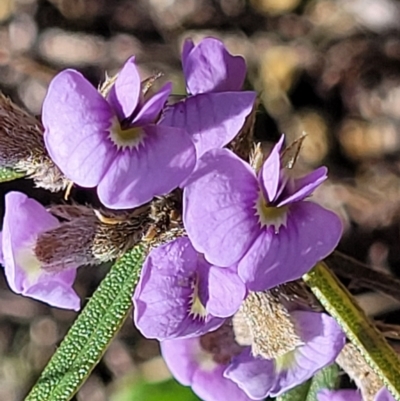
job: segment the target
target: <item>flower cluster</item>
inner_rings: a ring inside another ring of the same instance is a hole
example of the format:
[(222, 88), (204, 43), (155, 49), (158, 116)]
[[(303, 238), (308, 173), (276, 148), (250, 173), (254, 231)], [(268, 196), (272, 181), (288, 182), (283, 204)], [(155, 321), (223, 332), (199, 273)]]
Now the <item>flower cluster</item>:
[[(145, 237), (156, 223), (151, 214), (156, 201), (174, 191), (182, 195), (182, 220), (174, 239), (152, 248), (146, 259), (133, 298), (135, 324), (146, 337), (160, 339), (162, 353), (172, 373), (183, 385), (190, 385), (196, 393), (206, 401), (216, 401), (230, 397), (236, 400), (256, 400), (279, 395), (310, 378), (317, 371), (333, 362), (344, 345), (345, 338), (334, 318), (273, 296), (271, 290), (300, 278), (336, 247), (342, 232), (341, 222), (336, 215), (308, 199), (316, 188), (327, 178), (327, 169), (322, 167), (301, 178), (292, 178), (283, 162), (284, 135), (267, 156), (258, 157), (257, 162), (245, 161), (227, 147), (240, 133), (254, 108), (256, 93), (242, 90), (246, 73), (245, 59), (230, 54), (219, 40), (207, 37), (196, 46), (190, 39), (185, 42), (182, 54), (183, 71), (188, 92), (185, 99), (173, 104), (167, 103), (172, 87), (169, 82), (156, 92), (152, 84), (141, 82), (134, 56), (127, 61), (117, 76), (97, 90), (76, 70), (61, 71), (50, 84), (43, 106), (44, 143), (51, 159), (68, 180), (81, 187), (96, 188), (100, 202), (122, 219), (84, 211), (57, 218), (37, 202), (20, 193), (9, 193), (6, 198), (6, 213), (1, 242), (2, 260), (9, 285), (15, 292), (44, 301), (54, 306), (79, 310), (79, 299), (72, 287), (77, 267), (84, 263), (95, 264), (118, 256)], [(268, 320), (281, 330), (278, 342), (274, 336), (277, 330), (258, 323)], [(111, 239), (115, 242), (104, 251), (97, 250)], [(237, 324), (240, 313), (244, 316), (243, 324)], [(73, 237), (81, 243), (75, 250)], [(124, 213), (133, 213), (129, 223)]]

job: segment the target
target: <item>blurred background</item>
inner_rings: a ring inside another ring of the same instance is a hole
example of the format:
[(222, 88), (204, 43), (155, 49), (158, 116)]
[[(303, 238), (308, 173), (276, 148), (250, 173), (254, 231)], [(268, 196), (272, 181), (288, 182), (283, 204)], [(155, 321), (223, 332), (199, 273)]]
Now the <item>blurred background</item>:
[[(196, 41), (207, 35), (221, 38), (232, 53), (244, 55), (248, 65), (248, 86), (259, 92), (260, 104), (256, 125), (256, 137), (271, 144), (284, 132), (289, 143), (305, 132), (307, 136), (296, 168), (302, 173), (325, 163), (330, 168), (330, 179), (315, 194), (316, 200), (339, 213), (346, 227), (340, 250), (383, 271), (398, 275), (400, 268), (400, 2), (393, 0), (94, 0), (0, 0), (0, 89), (17, 103), (36, 115), (40, 115), (41, 105), (49, 82), (59, 70), (70, 67), (80, 70), (96, 86), (105, 79), (105, 73), (114, 74), (131, 54), (136, 55), (143, 78), (159, 72), (174, 83), (174, 93), (184, 93), (184, 83), (180, 66), (180, 51), (183, 40), (189, 36)], [(75, 313), (55, 309), (12, 293), (1, 274), (0, 279), (0, 401), (20, 401), (24, 397), (75, 318)], [(197, 400), (191, 391), (170, 380), (170, 376), (160, 357), (157, 342), (142, 339), (129, 319), (90, 378), (75, 397), (76, 401), (140, 401)], [(83, 299), (88, 298), (108, 270), (104, 268), (84, 267), (80, 269), (76, 287)], [(23, 190), (46, 204), (50, 201), (49, 194), (32, 188), (32, 183), (26, 179), (1, 185), (0, 191)], [(378, 317), (387, 323), (400, 323), (397, 303), (390, 300), (388, 308), (377, 309)], [(365, 295), (355, 280), (347, 281), (355, 293)], [(365, 308), (388, 302), (369, 298)]]

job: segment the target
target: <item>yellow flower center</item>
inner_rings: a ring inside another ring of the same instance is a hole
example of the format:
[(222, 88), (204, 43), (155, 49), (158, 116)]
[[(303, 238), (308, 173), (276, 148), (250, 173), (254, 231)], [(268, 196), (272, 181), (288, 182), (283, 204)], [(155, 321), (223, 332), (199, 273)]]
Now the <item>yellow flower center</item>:
[(134, 127), (126, 129), (122, 129), (121, 125), (117, 118), (115, 118), (112, 123), (110, 131), (110, 138), (116, 146), (120, 149), (126, 148), (127, 147), (131, 148), (138, 147), (142, 142), (144, 138), (145, 134), (144, 130), (140, 127)]
[(37, 280), (42, 272), (41, 263), (35, 255), (31, 246), (23, 246), (16, 254), (15, 261), (18, 266), (25, 271), (29, 285), (34, 284)]
[(290, 351), (276, 358), (275, 359), (275, 367), (277, 372), (285, 371), (289, 369), (293, 364), (295, 361), (295, 357), (296, 349), (291, 351)]
[(255, 207), (261, 226), (269, 226), (273, 225), (276, 233), (279, 232), (279, 228), (283, 225), (286, 225), (287, 219), (287, 215), (288, 207), (284, 206), (280, 207), (270, 206), (264, 197), (261, 191), (260, 192)]
[(199, 296), (199, 278), (197, 274), (193, 285), (193, 292), (191, 297), (189, 314), (194, 318), (199, 318), (204, 320), (207, 315), (207, 313), (206, 309), (202, 303)]

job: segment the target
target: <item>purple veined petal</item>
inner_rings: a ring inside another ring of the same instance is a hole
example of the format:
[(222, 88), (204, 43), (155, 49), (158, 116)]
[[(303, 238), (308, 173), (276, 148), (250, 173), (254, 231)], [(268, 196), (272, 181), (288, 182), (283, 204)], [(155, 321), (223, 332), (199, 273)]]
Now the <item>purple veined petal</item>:
[(161, 121), (161, 125), (183, 128), (191, 135), (195, 144), (198, 158), (199, 158), (210, 149), (221, 148), (234, 139), (244, 125), (246, 118), (252, 111), (256, 96), (255, 92), (227, 92), (225, 93), (215, 93), (193, 96), (168, 107), (165, 111), (164, 116)]
[(283, 367), (277, 373), (277, 379), (273, 389), (271, 389), (270, 396), (277, 397), (289, 390), (301, 384), (313, 376), (319, 370), (333, 363), (344, 346), (346, 342), (346, 338), (337, 322), (331, 317), (324, 313), (311, 312), (305, 311), (295, 311), (290, 314), (294, 321), (302, 339), (305, 344), (292, 351), (293, 359), (288, 366)]
[(205, 38), (196, 46), (189, 51), (190, 43), (184, 50), (182, 59), (183, 65), (183, 69), (186, 81), (188, 92), (193, 95), (204, 93), (216, 92), (241, 91), (246, 74), (246, 63), (242, 56), (232, 56), (226, 49), (223, 43), (217, 39), (213, 38)]
[(191, 298), (193, 294), (193, 279), (198, 267), (198, 255), (192, 246), (188, 238), (179, 238), (171, 242), (152, 250), (146, 259), (142, 269), (141, 276), (133, 297), (135, 324), (145, 337), (161, 340), (204, 334), (222, 325), (224, 320), (209, 315), (204, 319), (194, 318), (189, 314)]
[(193, 392), (199, 396), (203, 401), (219, 401), (224, 400), (247, 401), (251, 400), (241, 388), (234, 383), (234, 382), (223, 376), (223, 373), (225, 369), (225, 365), (220, 365), (211, 371), (198, 369), (193, 376), (192, 388)]
[(148, 125), (154, 123), (157, 118), (161, 112), (171, 92), (172, 88), (172, 83), (166, 83), (163, 87), (146, 102), (136, 116), (132, 122), (132, 126), (143, 126)]
[(50, 305), (55, 307), (77, 311), (80, 311), (80, 299), (76, 292), (73, 290), (72, 286), (76, 276), (76, 270), (68, 270), (53, 276), (50, 274), (43, 274), (38, 282), (34, 285), (28, 288), (23, 294), (37, 300), (42, 301)]
[(261, 400), (267, 397), (276, 380), (274, 361), (261, 358), (256, 358), (252, 356), (250, 347), (247, 347), (241, 354), (233, 358), (232, 361), (224, 371), (224, 377), (228, 378), (238, 385), (247, 395), (250, 399), (257, 400)]
[(107, 170), (116, 153), (117, 149), (109, 138), (110, 129), (114, 115), (109, 104), (85, 78), (78, 72), (74, 70), (65, 70), (54, 77), (49, 86), (47, 94), (44, 100), (42, 112), (42, 119), (45, 130), (44, 139), (47, 150), (52, 159), (66, 176), (77, 184), (84, 187), (93, 187), (97, 185)]
[[(202, 278), (200, 278), (201, 287), (207, 287), (207, 302), (204, 303), (207, 311), (214, 316), (224, 318), (229, 317), (236, 313), (243, 301), (246, 295), (246, 287), (238, 275), (236, 268), (223, 268), (210, 265), (206, 271), (208, 274), (206, 278), (207, 283), (202, 283)], [(205, 260), (204, 263), (208, 263)], [(200, 299), (202, 294), (200, 293)]]
[(189, 237), (195, 249), (204, 254), (208, 262), (217, 266), (228, 267), (238, 262), (257, 236), (260, 230), (254, 207), (258, 194), (258, 184), (254, 173), (248, 165), (231, 152), (225, 149), (216, 149), (207, 153), (199, 160), (195, 171), (190, 177), (184, 190), (183, 201), (183, 221)]
[(125, 63), (118, 75), (114, 85), (112, 86), (108, 95), (107, 99), (117, 116), (119, 121), (129, 118), (135, 111), (139, 104), (141, 93), (141, 81), (139, 73), (135, 63), (135, 57), (130, 57)]
[(5, 276), (10, 287), (15, 293), (20, 293), (24, 292), (29, 284), (28, 273), (17, 263), (16, 259), (23, 248), (34, 243), (37, 237), (41, 232), (55, 228), (60, 224), (56, 218), (47, 212), (45, 208), (40, 203), (33, 199), (28, 198), (25, 194), (17, 192), (8, 192), (5, 197), (5, 212), (2, 235), (2, 251), (4, 256)]
[(342, 231), (342, 225), (340, 219), (333, 213), (314, 203), (305, 201), (291, 204), (286, 225), (279, 228), (279, 233), (275, 235), (273, 227), (266, 228), (254, 242), (239, 263), (238, 271), (240, 276), (250, 290), (255, 291), (267, 290), (285, 282), (292, 281), (299, 278), (310, 270), (314, 265), (332, 252), (339, 242)]
[(195, 148), (191, 139), (184, 130), (156, 125), (150, 125), (144, 128), (145, 136), (143, 143), (133, 149), (124, 149), (119, 152), (97, 189), (100, 200), (105, 206), (114, 209), (125, 209), (137, 207), (149, 201), (155, 196), (160, 196), (168, 193), (182, 183), (190, 174), (193, 170), (196, 162)]
[(375, 400), (373, 401), (395, 401), (395, 399), (391, 394), (386, 388), (382, 388), (376, 395)]
[(281, 168), (280, 155), (280, 150), (282, 146), (284, 139), (284, 135), (282, 135), (279, 141), (273, 148), (270, 154), (263, 164), (262, 168), (260, 170), (259, 174), (259, 178), (260, 186), (263, 192), (265, 199), (270, 203), (274, 201), (277, 194), (278, 188), (280, 181), (280, 172)]
[(292, 180), (292, 188), (285, 187), (285, 193), (288, 189), (290, 192), (285, 194), (284, 199), (278, 203), (279, 207), (292, 203), (300, 201), (311, 195), (314, 190), (324, 181), (327, 179), (327, 173), (328, 171), (326, 167), (320, 167), (309, 174), (301, 178)]
[(194, 338), (180, 339), (160, 341), (161, 353), (170, 371), (177, 381), (186, 386), (192, 385), (193, 377), (201, 362), (198, 357), (204, 352), (201, 348), (198, 337)]
[(362, 401), (362, 398), (360, 393), (355, 390), (348, 389), (342, 390), (332, 390), (324, 389), (320, 391), (319, 391), (317, 395), (317, 400), (320, 401)]

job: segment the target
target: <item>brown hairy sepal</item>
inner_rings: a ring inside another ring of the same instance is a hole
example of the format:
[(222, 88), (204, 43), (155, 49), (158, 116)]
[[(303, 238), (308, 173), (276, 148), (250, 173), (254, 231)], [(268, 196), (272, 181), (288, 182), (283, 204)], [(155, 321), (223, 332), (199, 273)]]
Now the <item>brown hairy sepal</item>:
[(281, 301), (280, 297), (270, 291), (263, 292), (250, 292), (238, 311), (234, 316), (232, 321), (236, 340), (240, 345), (251, 345), (253, 355), (262, 357), (266, 359), (274, 359), (284, 355), (299, 346), (303, 344), (297, 332), (288, 310)]
[(120, 257), (130, 249), (141, 241), (151, 222), (149, 215), (149, 206), (142, 207), (130, 212), (124, 212), (114, 215), (108, 211), (96, 211), (86, 206), (74, 205), (60, 205), (49, 208), (52, 214), (64, 220), (58, 228), (44, 232), (38, 236), (34, 250), (36, 256), (42, 264), (43, 269), (50, 271), (59, 271), (74, 265), (78, 266), (86, 264), (94, 265), (114, 260)]
[(19, 107), (0, 92), (0, 166), (11, 168), (24, 173), (34, 180), (36, 186), (55, 192), (65, 189), (68, 185), (68, 181), (55, 164), (51, 160), (46, 151), (43, 138), (43, 128), (40, 122), (34, 117)]

